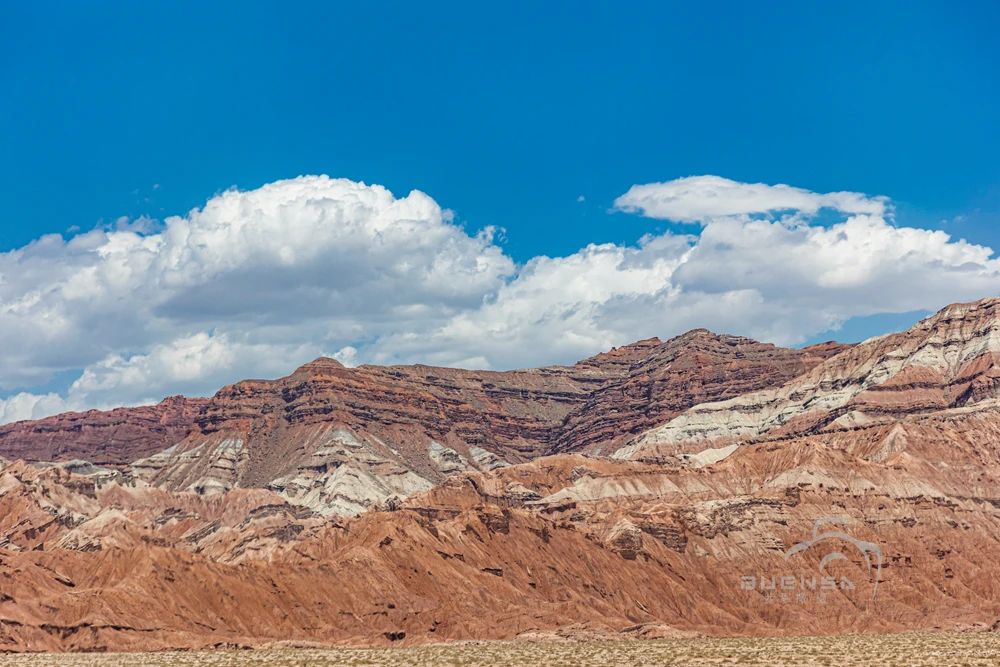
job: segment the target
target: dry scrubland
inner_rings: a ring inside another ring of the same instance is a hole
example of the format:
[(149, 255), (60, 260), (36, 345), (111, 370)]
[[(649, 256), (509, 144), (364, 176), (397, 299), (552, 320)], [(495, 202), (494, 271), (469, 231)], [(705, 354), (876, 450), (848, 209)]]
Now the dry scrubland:
[(1000, 664), (1000, 633), (926, 634), (916, 634), (778, 638), (709, 638), (651, 641), (555, 642), (468, 642), (407, 648), (369, 649), (226, 651), (129, 654), (46, 654), (1, 656), (0, 664), (22, 667), (240, 667), (263, 666), (274, 667), (389, 666), (431, 666), (442, 665), (471, 667), (499, 665), (561, 666), (594, 665), (600, 667), (662, 665), (773, 665), (867, 667), (872, 665), (905, 667), (938, 665), (963, 666)]

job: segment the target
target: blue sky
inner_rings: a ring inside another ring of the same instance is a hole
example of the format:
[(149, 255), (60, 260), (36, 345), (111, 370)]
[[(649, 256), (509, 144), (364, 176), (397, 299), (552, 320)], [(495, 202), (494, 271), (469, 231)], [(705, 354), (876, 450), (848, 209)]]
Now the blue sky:
[[(849, 191), (892, 198), (895, 225), (945, 232), (991, 248), (1000, 246), (1000, 80), (1000, 49), (994, 36), (1000, 13), (997, 3), (724, 3), (705, 7), (684, 3), (323, 3), (18, 3), (7, 8), (0, 32), (0, 188), (6, 211), (0, 226), (0, 251), (13, 251), (48, 233), (74, 234), (125, 217), (182, 215), (232, 186), (244, 191), (303, 174), (322, 174), (384, 185), (400, 198), (416, 188), (450, 211), (471, 235), (491, 225), (505, 230), (492, 241), (518, 267), (541, 256), (566, 257), (595, 242), (632, 246), (645, 234), (699, 234), (698, 225), (615, 210), (614, 201), (632, 186), (709, 173), (744, 183), (784, 183), (816, 193)], [(937, 303), (899, 303), (900, 316), (849, 310), (840, 335), (804, 330), (795, 344), (831, 337), (858, 338), (905, 325)], [(88, 358), (36, 361), (41, 372), (1, 383), (5, 391), (64, 389)], [(93, 356), (146, 354), (155, 342), (144, 338), (112, 342), (98, 341)], [(350, 342), (365, 360), (364, 345), (379, 337), (364, 326), (359, 334), (331, 336), (323, 345)], [(203, 321), (183, 334), (219, 332), (216, 323)]]
[(965, 215), (953, 232), (993, 244), (1000, 201), (1000, 84), (1000, 50), (994, 37), (1000, 9), (996, 3), (751, 3), (696, 8), (687, 3), (514, 3), (509, 7), (469, 7), (480, 3), (97, 3), (19, 3), (7, 8), (0, 49), (3, 84), (0, 178), (7, 209), (0, 237), (4, 249), (18, 246), (41, 234), (127, 215), (183, 213), (230, 185), (246, 188), (305, 173), (324, 173), (384, 184), (394, 191), (424, 190), (476, 227), (492, 223), (508, 229), (506, 247), (516, 259), (572, 252), (588, 241), (632, 241), (648, 229), (636, 220), (604, 215), (614, 198), (631, 184), (704, 173), (753, 182), (787, 182), (816, 191), (849, 190), (888, 195), (924, 226)]

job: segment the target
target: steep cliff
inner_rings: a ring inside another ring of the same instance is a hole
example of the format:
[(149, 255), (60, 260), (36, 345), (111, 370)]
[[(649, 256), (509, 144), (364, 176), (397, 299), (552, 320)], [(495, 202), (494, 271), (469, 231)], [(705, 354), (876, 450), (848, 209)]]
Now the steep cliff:
[(158, 451), (184, 438), (193, 426), (197, 415), (208, 400), (175, 396), (166, 399), (154, 406), (62, 414), (35, 421), (24, 421), (0, 426), (0, 456), (31, 461), (63, 461), (82, 459), (101, 465), (121, 466)]

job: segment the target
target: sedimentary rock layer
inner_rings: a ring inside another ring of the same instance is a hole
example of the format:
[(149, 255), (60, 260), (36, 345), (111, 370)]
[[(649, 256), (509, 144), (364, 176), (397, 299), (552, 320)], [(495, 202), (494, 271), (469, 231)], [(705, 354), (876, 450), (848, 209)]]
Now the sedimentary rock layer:
[(208, 400), (177, 396), (163, 400), (159, 405), (101, 411), (93, 410), (80, 413), (66, 413), (35, 421), (24, 421), (0, 426), (0, 456), (31, 461), (65, 461), (79, 459), (102, 465), (120, 466), (156, 452), (183, 439), (194, 425), (195, 417)]
[(321, 359), (280, 380), (238, 382), (196, 408), (184, 437), (124, 462), (119, 453), (104, 463), (0, 461), (0, 650), (125, 650), (306, 642), (383, 644), (534, 636), (552, 631), (643, 637), (699, 633), (751, 635), (944, 628), (966, 630), (997, 628), (1000, 619), (1000, 406), (1000, 299), (951, 306), (906, 331), (847, 348), (831, 344), (794, 351), (697, 330), (670, 341), (647, 340), (565, 367), (498, 373), (415, 367), (349, 369)]

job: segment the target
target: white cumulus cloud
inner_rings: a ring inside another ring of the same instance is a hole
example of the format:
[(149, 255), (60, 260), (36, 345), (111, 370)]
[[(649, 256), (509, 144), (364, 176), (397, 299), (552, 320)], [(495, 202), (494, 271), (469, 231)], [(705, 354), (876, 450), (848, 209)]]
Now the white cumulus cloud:
[[(991, 249), (935, 231), (899, 225), (887, 198), (843, 191), (823, 194), (785, 185), (745, 184), (710, 175), (635, 186), (616, 200), (616, 207), (649, 217), (699, 223), (694, 234), (648, 234), (636, 245), (595, 244), (563, 257), (538, 256), (517, 267), (495, 242), (490, 229), (470, 234), (430, 197), (417, 191), (399, 198), (380, 186), (318, 176), (276, 182), (252, 191), (226, 191), (186, 215), (81, 233), (68, 239), (53, 234), (0, 256), (0, 388), (13, 393), (0, 401), (0, 423), (66, 410), (153, 402), (173, 393), (206, 394), (243, 377), (276, 377), (325, 352), (347, 364), (416, 362), (486, 368), (508, 368), (571, 362), (607, 348), (651, 336), (668, 337), (698, 326), (793, 345), (858, 315), (935, 309), (950, 302), (1000, 293), (1000, 266)], [(61, 392), (32, 389), (67, 371), (78, 377)], [(821, 208), (837, 212), (838, 220), (816, 220)]]
[(666, 182), (635, 185), (615, 200), (615, 207), (623, 211), (640, 213), (648, 217), (686, 222), (700, 221), (723, 216), (747, 215), (785, 210), (792, 210), (812, 215), (822, 208), (829, 208), (846, 213), (857, 214), (884, 215), (887, 202), (885, 197), (875, 197), (853, 192), (836, 192), (821, 194), (782, 184), (775, 185), (742, 183), (717, 176), (705, 175), (681, 178)]
[(54, 392), (43, 394), (35, 394), (28, 392), (20, 392), (5, 399), (0, 399), (0, 424), (40, 418), (54, 414), (78, 408)]
[[(168, 217), (160, 226), (121, 224), (72, 236), (48, 235), (0, 257), (0, 391), (45, 384), (54, 374), (82, 368), (82, 374), (66, 396), (72, 406), (148, 400), (178, 388), (208, 394), (222, 381), (281, 372), (326, 350), (404, 329), (420, 329), (478, 305), (514, 272), (514, 263), (493, 242), (490, 228), (471, 235), (451, 221), (451, 214), (418, 190), (398, 199), (384, 187), (315, 175), (276, 182), (252, 191), (226, 191), (185, 216)], [(20, 398), (5, 398), (3, 418), (38, 415), (54, 402), (25, 391)]]

